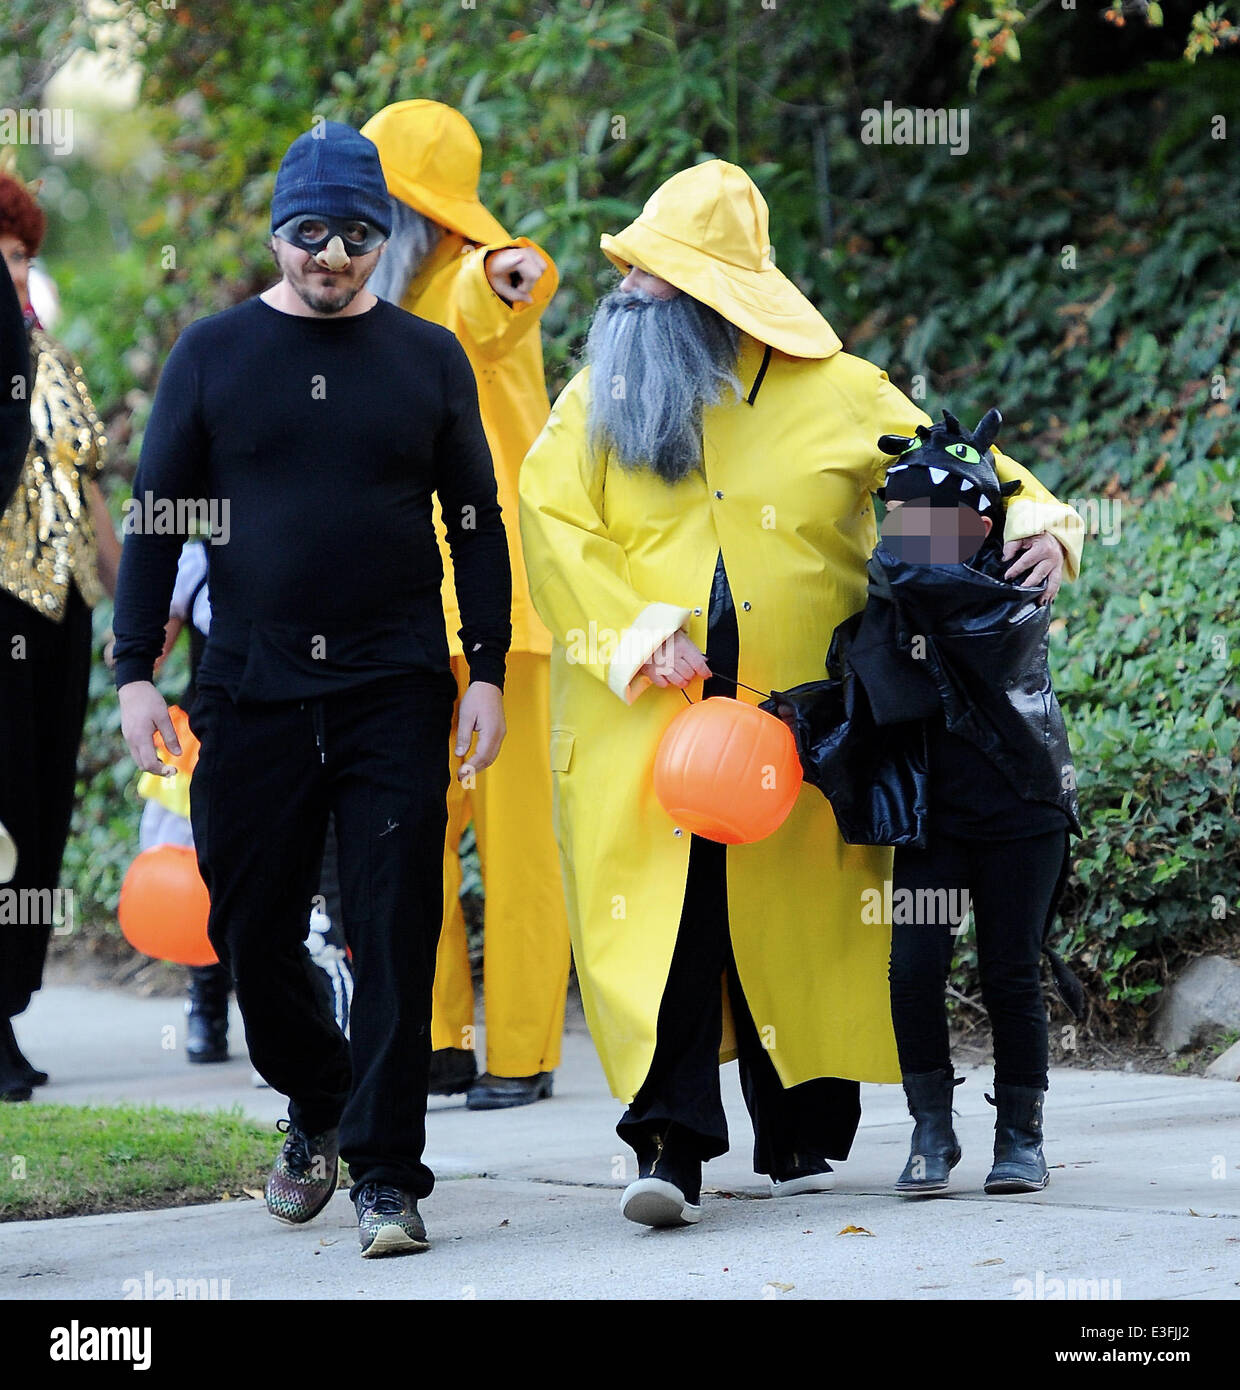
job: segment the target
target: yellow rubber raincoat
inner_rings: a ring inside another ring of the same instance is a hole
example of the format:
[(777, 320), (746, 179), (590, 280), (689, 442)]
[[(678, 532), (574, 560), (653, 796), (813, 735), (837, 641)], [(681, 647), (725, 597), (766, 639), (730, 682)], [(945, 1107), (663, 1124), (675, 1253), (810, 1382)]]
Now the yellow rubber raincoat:
[[(624, 470), (593, 454), (587, 441), (588, 370), (568, 383), (523, 467), (520, 483), (522, 529), (533, 602), (553, 634), (551, 753), (556, 795), (556, 823), (578, 977), (591, 1030), (614, 1095), (630, 1102), (648, 1072), (685, 891), (690, 835), (664, 812), (653, 792), (652, 768), (661, 735), (686, 702), (679, 690), (654, 687), (636, 673), (668, 635), (681, 628), (705, 651), (708, 599), (721, 550), (738, 612), (741, 681), (767, 692), (821, 677), (832, 630), (866, 601), (865, 563), (878, 537), (870, 491), (881, 484), (889, 461), (875, 446), (883, 432), (907, 434), (929, 419), (872, 364), (845, 352), (827, 324), (771, 264), (765, 204), (742, 170), (716, 161), (679, 174), (656, 194), (632, 228), (603, 244), (620, 266), (635, 264), (708, 302), (744, 329), (738, 365), (744, 396), (703, 412), (703, 469), (672, 486), (648, 470)], [(879, 1083), (900, 1080), (888, 1000), (889, 925), (873, 925), (872, 895), (890, 875), (891, 850), (845, 845), (824, 796), (804, 787), (789, 818), (768, 840), (728, 848), (727, 875), (730, 925), (738, 973), (756, 1026), (786, 1087), (827, 1075)], [(1082, 526), (1026, 470), (995, 450), (1000, 478), (1020, 478), (1026, 489), (1007, 509), (1010, 540), (1049, 530), (1065, 544), (1067, 577), (1078, 572)]]
[[(530, 602), (519, 529), (517, 481), (524, 456), (549, 415), (539, 323), (559, 281), (552, 258), (526, 238), (511, 238), (476, 195), (482, 148), (464, 115), (441, 103), (418, 99), (396, 103), (377, 113), (362, 129), (378, 148), (389, 192), (447, 230), (404, 294), (402, 308), (451, 330), (465, 349), (476, 378), (481, 418), (491, 451), (513, 571), (512, 636), (505, 689), (506, 739), (500, 758), (470, 792), (454, 777), (450, 784), (444, 865), (445, 914), (437, 958), (432, 1021), (433, 1047), (474, 1050), (474, 993), (460, 893), (459, 841), (472, 819), (485, 877), (487, 908), (484, 962), (487, 1070), (499, 1077), (529, 1077), (558, 1067), (570, 960), (567, 921), (552, 826), (552, 788), (547, 759), (549, 634)], [(532, 302), (509, 304), (493, 290), (485, 270), (487, 255), (510, 246), (534, 247), (548, 266), (531, 291)], [(458, 635), (460, 622), (449, 549), (436, 503), (435, 522), (444, 569), (443, 602), (453, 666), (462, 693), (469, 679)]]
[[(389, 191), (447, 230), (408, 288), (401, 307), (448, 329), (461, 341), (476, 375), (480, 413), (493, 458), (499, 498), (508, 536), (513, 582), (511, 652), (550, 652), (550, 636), (530, 603), (517, 518), (517, 478), (524, 456), (546, 420), (548, 409), (539, 326), (541, 315), (558, 287), (558, 273), (550, 256), (526, 237), (512, 238), (478, 200), (476, 191), (482, 151), (465, 117), (440, 103), (414, 99), (383, 108), (361, 130), (377, 146)], [(532, 303), (509, 305), (494, 292), (484, 270), (487, 255), (511, 246), (534, 247), (549, 267), (531, 291)], [(436, 526), (444, 568), (443, 600), (451, 656), (462, 656), (458, 633), (460, 623), (446, 534), (436, 510)]]

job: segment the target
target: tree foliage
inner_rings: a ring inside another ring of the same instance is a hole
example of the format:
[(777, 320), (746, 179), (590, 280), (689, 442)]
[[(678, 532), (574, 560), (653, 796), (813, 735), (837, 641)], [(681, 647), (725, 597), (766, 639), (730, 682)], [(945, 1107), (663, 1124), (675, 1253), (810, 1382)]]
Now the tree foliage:
[[(563, 284), (543, 323), (552, 393), (568, 378), (596, 297), (615, 280), (597, 239), (627, 222), (663, 179), (694, 161), (717, 156), (743, 164), (768, 199), (776, 260), (833, 322), (849, 349), (880, 363), (932, 413), (945, 404), (966, 418), (997, 404), (1005, 414), (1004, 446), (1064, 497), (1123, 505), (1124, 540), (1087, 549), (1083, 584), (1065, 588), (1059, 666), (1089, 817), (1065, 928), (1115, 1003), (1138, 1003), (1168, 939), (1186, 946), (1211, 928), (1209, 858), (1234, 851), (1235, 742), (1211, 737), (1190, 702), (1235, 699), (1235, 666), (1201, 664), (1198, 624), (1235, 625), (1220, 552), (1228, 533), (1211, 523), (1226, 461), (1240, 457), (1235, 405), (1240, 317), (1235, 258), (1237, 58), (1224, 7), (1104, 8), (892, 0), (677, 0), (305, 0), (301, 3), (117, 0), (115, 18), (134, 36), (144, 78), (139, 121), (158, 157), (153, 176), (135, 176), (151, 152), (117, 120), (110, 147), (134, 146), (131, 167), (72, 166), (94, 200), (78, 237), (50, 238), (69, 316), (63, 330), (107, 410), (120, 479), (129, 475), (160, 362), (185, 324), (269, 285), (268, 210), (276, 167), (289, 142), (319, 115), (358, 126), (389, 101), (428, 96), (463, 109), (483, 140), (482, 198), (511, 231), (538, 239), (557, 259)], [(101, 675), (93, 702), (70, 871), (107, 914), (131, 847), (136, 808), (121, 801), (132, 770), (118, 757), (114, 710)], [(14, 0), (0, 47), (0, 81), (26, 101), (71, 47), (109, 42), (76, 5)], [(895, 109), (951, 109), (968, 121), (967, 148), (867, 141), (867, 113)], [(1222, 886), (1234, 922), (1235, 884)], [(1143, 789), (1143, 766), (1163, 790)]]

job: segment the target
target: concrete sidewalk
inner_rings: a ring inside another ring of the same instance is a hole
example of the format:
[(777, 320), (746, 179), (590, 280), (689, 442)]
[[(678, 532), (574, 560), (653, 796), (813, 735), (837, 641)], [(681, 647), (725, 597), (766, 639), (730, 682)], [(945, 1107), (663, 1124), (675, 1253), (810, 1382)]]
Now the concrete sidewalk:
[[(703, 1222), (690, 1230), (651, 1232), (619, 1218), (618, 1194), (635, 1172), (613, 1129), (621, 1109), (609, 1095), (588, 1035), (569, 1032), (553, 1099), (510, 1112), (467, 1112), (460, 1097), (430, 1103), (427, 1159), (439, 1178), (423, 1208), (434, 1247), (425, 1256), (370, 1262), (359, 1257), (352, 1207), (343, 1191), (310, 1226), (286, 1229), (256, 1201), (0, 1226), (0, 1299), (122, 1298), (129, 1280), (216, 1280), (221, 1295), (242, 1298), (898, 1298), (923, 1299), (1054, 1297), (1233, 1299), (1240, 1297), (1240, 1084), (1150, 1074), (1064, 1070), (1053, 1073), (1045, 1126), (1052, 1183), (1042, 1194), (992, 1199), (980, 1190), (989, 1163), (994, 1111), (982, 1098), (992, 1073), (978, 1068), (956, 1092), (963, 1154), (948, 1199), (907, 1201), (889, 1192), (906, 1154), (911, 1126), (899, 1087), (864, 1086), (862, 1128), (833, 1194), (773, 1201), (750, 1166), (751, 1135), (732, 1064), (722, 1070), (734, 1150), (705, 1169)], [(253, 1088), (245, 1054), (223, 1065), (189, 1067), (179, 1049), (185, 1023), (180, 1002), (75, 986), (44, 989), (19, 1024), (23, 1045), (54, 1079), (32, 1102), (105, 1103), (124, 1100), (206, 1110), (235, 1107), (272, 1124), (285, 1110), (281, 1096)], [(0, 1107), (0, 1156), (7, 1158)], [(234, 1012), (233, 1046), (243, 1038)]]

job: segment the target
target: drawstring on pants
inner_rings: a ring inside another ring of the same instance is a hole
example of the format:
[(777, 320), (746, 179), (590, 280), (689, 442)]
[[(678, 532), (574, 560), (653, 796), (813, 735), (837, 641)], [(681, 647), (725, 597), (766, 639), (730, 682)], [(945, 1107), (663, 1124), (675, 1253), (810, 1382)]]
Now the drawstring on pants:
[[(309, 702), (311, 712), (313, 729), (316, 747), (320, 753), (320, 761), (325, 765), (325, 727), (323, 713), (323, 703), (321, 699), (314, 699)], [(307, 702), (301, 701), (300, 708), (304, 710)]]

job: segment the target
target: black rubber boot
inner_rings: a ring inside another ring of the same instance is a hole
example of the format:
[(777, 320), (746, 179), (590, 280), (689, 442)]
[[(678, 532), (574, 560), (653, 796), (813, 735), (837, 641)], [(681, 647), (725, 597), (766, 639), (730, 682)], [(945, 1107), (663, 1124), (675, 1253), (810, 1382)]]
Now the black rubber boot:
[(4, 1059), (9, 1065), (8, 1069), (12, 1071), (25, 1086), (36, 1087), (46, 1084), (49, 1079), (49, 1074), (33, 1066), (22, 1052), (15, 1036), (11, 1019), (1, 1019), (0, 1024), (0, 1059)]
[(916, 1121), (911, 1141), (909, 1158), (895, 1186), (897, 1192), (908, 1195), (930, 1195), (947, 1189), (950, 1170), (961, 1160), (961, 1151), (952, 1126), (951, 1113), (955, 1086), (963, 1082), (965, 1077), (955, 1078), (950, 1068), (927, 1073), (905, 1074), (902, 1079), (910, 1113)]
[(29, 1101), (32, 1096), (32, 1086), (26, 1075), (25, 1070), (4, 1048), (0, 1047), (0, 1103)]
[(230, 979), (228, 972), (219, 964), (211, 966), (191, 967), (186, 1007), (187, 1021), (186, 1050), (187, 1060), (194, 1064), (222, 1062), (228, 1060), (227, 1034)]
[(996, 1082), (994, 1099), (987, 1095), (985, 1099), (997, 1108), (993, 1167), (984, 1184), (984, 1191), (989, 1194), (1022, 1193), (1042, 1190), (1050, 1179), (1042, 1148), (1044, 1091), (1038, 1088), (1015, 1086)]

